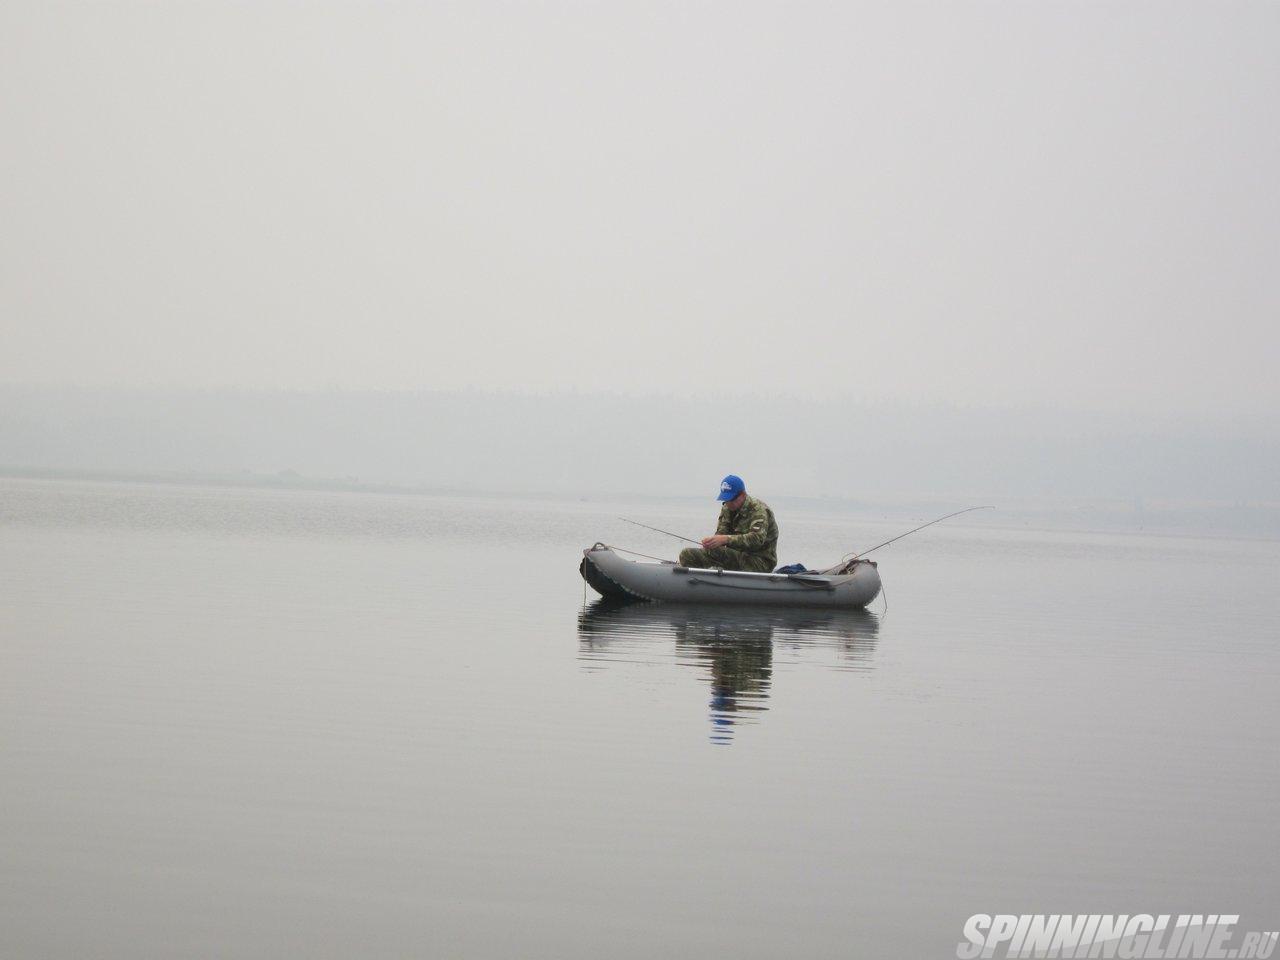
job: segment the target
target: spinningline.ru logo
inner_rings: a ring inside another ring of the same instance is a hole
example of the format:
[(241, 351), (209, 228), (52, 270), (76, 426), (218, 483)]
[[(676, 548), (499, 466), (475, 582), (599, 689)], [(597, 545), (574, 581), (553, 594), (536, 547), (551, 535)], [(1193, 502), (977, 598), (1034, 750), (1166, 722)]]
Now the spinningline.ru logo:
[(982, 958), (1113, 958), (1151, 960), (1268, 960), (1276, 946), (1280, 931), (1245, 932), (1239, 944), (1232, 943), (1239, 916), (1223, 914), (1137, 915), (1082, 914), (1066, 915), (999, 915), (975, 914), (966, 921), (956, 955), (959, 960), (978, 960)]

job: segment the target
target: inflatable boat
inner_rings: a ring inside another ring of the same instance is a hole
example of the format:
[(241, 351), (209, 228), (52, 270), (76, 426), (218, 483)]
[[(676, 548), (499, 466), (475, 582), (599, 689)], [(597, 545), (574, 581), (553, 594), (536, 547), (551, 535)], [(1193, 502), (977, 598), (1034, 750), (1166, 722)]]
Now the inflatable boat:
[(599, 542), (584, 551), (580, 572), (585, 581), (602, 596), (610, 599), (694, 603), (717, 603), (845, 609), (861, 609), (871, 603), (880, 592), (881, 582), (875, 561), (857, 560), (834, 569), (840, 572), (761, 573), (685, 567), (669, 561), (642, 561), (623, 558), (609, 546)]

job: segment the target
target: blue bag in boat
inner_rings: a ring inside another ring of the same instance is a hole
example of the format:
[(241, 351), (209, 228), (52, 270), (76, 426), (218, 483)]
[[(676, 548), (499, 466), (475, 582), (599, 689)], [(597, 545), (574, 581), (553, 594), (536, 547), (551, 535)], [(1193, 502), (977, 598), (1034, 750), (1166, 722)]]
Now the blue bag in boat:
[(788, 575), (793, 574), (809, 572), (805, 566), (801, 563), (795, 563), (779, 567), (774, 572)]

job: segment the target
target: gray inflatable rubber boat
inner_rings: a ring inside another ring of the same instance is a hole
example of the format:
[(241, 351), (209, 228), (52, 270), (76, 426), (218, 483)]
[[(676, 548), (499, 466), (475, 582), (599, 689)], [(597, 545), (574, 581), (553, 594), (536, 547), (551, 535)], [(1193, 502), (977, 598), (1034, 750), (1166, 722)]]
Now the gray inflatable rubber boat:
[(841, 572), (808, 572), (799, 574), (761, 573), (722, 570), (717, 568), (688, 568), (669, 561), (643, 561), (624, 559), (606, 544), (598, 543), (584, 551), (580, 572), (586, 582), (602, 596), (613, 599), (697, 603), (720, 603), (822, 608), (857, 609), (866, 607), (880, 592), (881, 582), (876, 563), (869, 560), (859, 560), (838, 568)]

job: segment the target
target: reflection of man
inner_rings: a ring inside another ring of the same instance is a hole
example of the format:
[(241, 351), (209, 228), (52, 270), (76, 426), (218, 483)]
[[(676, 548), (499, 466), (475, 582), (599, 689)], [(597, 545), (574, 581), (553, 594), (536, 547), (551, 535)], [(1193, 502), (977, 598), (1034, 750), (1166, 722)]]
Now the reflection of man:
[(732, 728), (744, 718), (739, 715), (766, 711), (771, 683), (773, 627), (768, 623), (703, 621), (692, 620), (676, 626), (677, 650), (691, 650), (708, 667), (711, 692), (710, 711), (713, 728), (711, 739), (718, 744), (732, 742)]
[(718, 500), (723, 503), (715, 534), (701, 540), (702, 548), (686, 548), (678, 555), (681, 566), (703, 568), (718, 567), (723, 569), (762, 572), (772, 571), (776, 564), (778, 527), (771, 509), (762, 501), (746, 494), (744, 481), (736, 475), (728, 475), (721, 483)]

